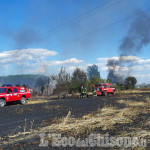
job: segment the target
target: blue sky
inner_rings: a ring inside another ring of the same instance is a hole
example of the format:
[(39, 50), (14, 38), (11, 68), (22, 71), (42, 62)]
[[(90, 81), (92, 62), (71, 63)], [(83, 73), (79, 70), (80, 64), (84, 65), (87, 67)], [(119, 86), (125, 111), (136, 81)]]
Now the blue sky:
[[(140, 11), (145, 12), (146, 15), (150, 16), (150, 5), (148, 0), (0, 0), (0, 51), (1, 75), (20, 74), (24, 73), (27, 74), (33, 73), (34, 74), (54, 74), (58, 72), (63, 65), (68, 72), (72, 73), (77, 66), (86, 71), (87, 66), (94, 64), (98, 65), (102, 78), (107, 78), (108, 71), (107, 62), (110, 58), (116, 60), (120, 55), (119, 47), (123, 38), (129, 34), (129, 30), (132, 24), (140, 14), (136, 13)], [(133, 58), (133, 64), (127, 68), (123, 67), (124, 74), (127, 69), (129, 74), (137, 77), (139, 83), (150, 83), (150, 52), (149, 54), (150, 44), (146, 43), (132, 58)]]

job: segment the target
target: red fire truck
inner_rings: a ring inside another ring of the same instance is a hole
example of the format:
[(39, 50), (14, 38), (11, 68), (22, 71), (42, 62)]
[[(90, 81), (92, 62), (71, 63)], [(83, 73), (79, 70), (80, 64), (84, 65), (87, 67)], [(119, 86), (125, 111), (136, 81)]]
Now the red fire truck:
[(102, 83), (99, 85), (94, 86), (96, 87), (96, 91), (97, 95), (103, 95), (105, 96), (109, 93), (113, 93), (111, 94), (115, 95), (115, 88), (112, 88), (112, 85), (108, 83)]
[(31, 96), (30, 92), (27, 88), (26, 86), (16, 86), (6, 85), (2, 85), (4, 86), (0, 87), (0, 107), (4, 107), (5, 106), (7, 102), (16, 101), (21, 101), (19, 102), (23, 105), (26, 104), (27, 98), (28, 100)]

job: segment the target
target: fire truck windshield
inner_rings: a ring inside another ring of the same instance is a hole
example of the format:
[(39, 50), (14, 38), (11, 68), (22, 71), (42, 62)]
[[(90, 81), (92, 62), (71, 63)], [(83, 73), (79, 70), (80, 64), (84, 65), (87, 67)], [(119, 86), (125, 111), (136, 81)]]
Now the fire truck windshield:
[(0, 93), (5, 93), (7, 89), (8, 88), (0, 88)]

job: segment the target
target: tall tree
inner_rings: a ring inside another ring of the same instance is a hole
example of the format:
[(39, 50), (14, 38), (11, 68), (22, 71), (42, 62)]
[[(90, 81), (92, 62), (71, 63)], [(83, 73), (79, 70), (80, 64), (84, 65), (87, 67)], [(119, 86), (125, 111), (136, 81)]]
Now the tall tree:
[(98, 66), (94, 64), (92, 66), (88, 66), (87, 71), (88, 78), (91, 80), (93, 77), (100, 78), (100, 72), (98, 70)]
[(71, 90), (75, 92), (79, 92), (80, 90), (81, 85), (82, 85), (86, 86), (87, 84), (87, 77), (86, 72), (85, 72), (79, 68), (76, 68), (73, 73), (72, 78), (72, 83), (71, 87), (72, 89)]

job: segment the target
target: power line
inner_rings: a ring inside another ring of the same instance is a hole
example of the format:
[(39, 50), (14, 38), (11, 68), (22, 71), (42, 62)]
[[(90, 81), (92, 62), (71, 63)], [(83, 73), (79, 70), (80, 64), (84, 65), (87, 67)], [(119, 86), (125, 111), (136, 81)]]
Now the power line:
[[(81, 18), (89, 14), (95, 10), (97, 10), (99, 8), (108, 4), (112, 1), (114, 0), (110, 0), (94, 8), (89, 10), (78, 16), (73, 19), (68, 20), (68, 21), (63, 23), (60, 25), (56, 27), (55, 27), (52, 29), (46, 32), (45, 35), (41, 36), (40, 38), (34, 39), (29, 42), (26, 42), (22, 45), (28, 45), (36, 41), (38, 41), (48, 37), (53, 34), (56, 33), (62, 29), (61, 31), (65, 29), (66, 29), (66, 27), (72, 26), (76, 24), (81, 21), (80, 17)], [(119, 3), (120, 2), (122, 1), (120, 0), (118, 0), (118, 1), (109, 6), (107, 6), (104, 10), (109, 8)], [(90, 15), (91, 16), (92, 16), (100, 12), (96, 12)], [(83, 21), (85, 19), (89, 18), (89, 16), (83, 19), (81, 20)], [(72, 21), (73, 21), (73, 23), (69, 23)], [(78, 19), (80, 20), (75, 20)], [(67, 24), (68, 23), (70, 24)]]
[[(123, 19), (121, 19), (108, 25), (97, 29), (93, 31), (80, 36), (69, 41), (63, 43), (55, 46), (50, 49), (52, 49), (65, 45), (69, 43), (73, 43), (72, 42), (82, 38), (90, 35), (97, 32), (101, 31), (105, 29), (113, 26), (122, 22), (127, 21), (130, 19), (139, 15), (143, 13), (142, 12), (138, 12), (138, 13), (135, 14), (137, 15), (132, 15), (127, 17)], [(150, 11), (150, 9), (146, 9), (148, 10), (145, 10), (145, 12)]]

